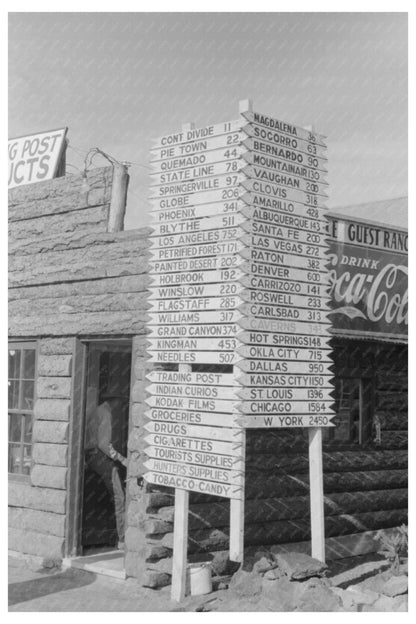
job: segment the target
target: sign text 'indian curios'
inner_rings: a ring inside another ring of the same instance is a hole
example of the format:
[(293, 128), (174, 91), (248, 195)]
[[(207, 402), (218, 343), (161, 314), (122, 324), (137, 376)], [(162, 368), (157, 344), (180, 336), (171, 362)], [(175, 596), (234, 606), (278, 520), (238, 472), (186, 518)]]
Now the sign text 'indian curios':
[(329, 343), (326, 224), (324, 203), (326, 196), (326, 147), (321, 135), (250, 111), (242, 113), (238, 120), (166, 135), (157, 140), (152, 148), (151, 167), (152, 240), (149, 355), (155, 369), (148, 375), (147, 472), (148, 482), (241, 500), (244, 496), (244, 428), (309, 427), (330, 426), (332, 417), (331, 350)]

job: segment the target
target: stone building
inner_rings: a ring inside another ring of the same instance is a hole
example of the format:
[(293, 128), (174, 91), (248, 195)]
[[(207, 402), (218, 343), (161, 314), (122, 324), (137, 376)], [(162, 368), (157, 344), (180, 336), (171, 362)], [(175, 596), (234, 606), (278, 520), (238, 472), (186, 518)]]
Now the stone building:
[[(127, 185), (125, 174), (113, 166), (89, 171), (86, 179), (82, 176), (68, 176), (9, 190), (9, 550), (31, 556), (86, 567), (100, 566), (116, 576), (136, 577), (141, 584), (156, 587), (170, 582), (173, 529), (173, 491), (143, 483), (144, 412), (146, 359), (147, 262), (149, 257), (149, 228), (122, 231)], [(374, 532), (407, 523), (407, 339), (402, 330), (393, 330), (379, 324), (379, 332), (368, 332), (359, 312), (334, 312), (334, 348), (337, 427), (326, 434), (323, 452), (327, 548), (328, 558), (377, 549)], [(245, 543), (247, 552), (262, 545), (307, 551), (310, 538), (308, 456), (307, 436), (303, 430), (247, 431), (246, 472)], [(126, 555), (114, 551), (116, 536), (113, 509), (102, 485), (84, 466), (84, 433), (86, 419), (110, 387), (126, 398), (118, 426), (120, 444), (128, 458), (126, 481)], [(229, 500), (191, 494), (188, 549), (190, 559), (211, 559), (217, 573), (227, 570)], [(332, 222), (344, 222), (343, 218), (333, 217)], [(334, 233), (333, 244), (341, 239)]]

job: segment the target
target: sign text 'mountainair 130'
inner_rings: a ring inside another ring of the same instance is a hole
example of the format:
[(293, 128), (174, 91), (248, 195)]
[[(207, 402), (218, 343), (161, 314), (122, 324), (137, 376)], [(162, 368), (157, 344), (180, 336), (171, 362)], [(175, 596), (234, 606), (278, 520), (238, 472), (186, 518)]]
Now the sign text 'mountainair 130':
[(62, 129), (53, 130), (16, 138), (9, 139), (8, 144), (8, 158), (9, 162), (8, 183), (9, 188), (25, 185), (51, 179), (56, 177), (57, 173), (65, 146), (65, 139), (67, 128), (60, 128)]
[(321, 135), (267, 116), (243, 111), (238, 120), (164, 136), (156, 140), (151, 155), (151, 220), (154, 225), (150, 265), (149, 355), (154, 369), (149, 376), (146, 436), (148, 461), (146, 479), (151, 483), (236, 499), (244, 500), (244, 428), (307, 427), (332, 426), (331, 360), (327, 258), (326, 201), (326, 143)]

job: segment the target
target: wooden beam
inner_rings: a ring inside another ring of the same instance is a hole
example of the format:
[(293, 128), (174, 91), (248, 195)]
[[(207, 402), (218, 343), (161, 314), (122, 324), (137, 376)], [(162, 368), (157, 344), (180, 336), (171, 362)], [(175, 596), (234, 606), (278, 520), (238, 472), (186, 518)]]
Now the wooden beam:
[(312, 556), (320, 561), (325, 562), (325, 537), (324, 514), (323, 487), (323, 471), (322, 448), (322, 428), (309, 428), (309, 462), (310, 484), (311, 533), (311, 546)]

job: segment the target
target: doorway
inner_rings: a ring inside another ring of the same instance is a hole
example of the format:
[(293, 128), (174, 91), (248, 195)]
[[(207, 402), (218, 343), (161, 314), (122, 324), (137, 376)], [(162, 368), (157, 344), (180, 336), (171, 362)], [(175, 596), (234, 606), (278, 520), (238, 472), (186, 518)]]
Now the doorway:
[[(109, 341), (107, 342), (92, 342), (87, 344), (87, 358), (86, 363), (84, 432), (86, 432), (97, 407), (103, 403), (108, 395), (116, 395), (121, 399), (117, 404), (117, 411), (112, 410), (111, 427), (111, 441), (114, 447), (123, 457), (127, 457), (127, 452), (131, 366), (131, 341)], [(82, 504), (80, 540), (80, 550), (83, 556), (96, 554), (116, 549), (118, 541), (115, 512), (114, 500), (101, 477), (84, 461), (82, 485)], [(126, 469), (118, 461), (117, 466), (123, 484), (125, 487)], [(84, 446), (86, 441), (84, 436)]]

